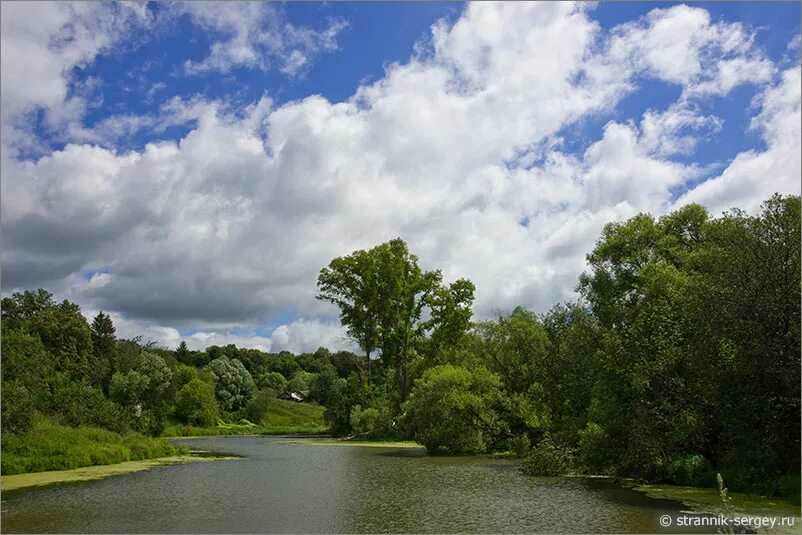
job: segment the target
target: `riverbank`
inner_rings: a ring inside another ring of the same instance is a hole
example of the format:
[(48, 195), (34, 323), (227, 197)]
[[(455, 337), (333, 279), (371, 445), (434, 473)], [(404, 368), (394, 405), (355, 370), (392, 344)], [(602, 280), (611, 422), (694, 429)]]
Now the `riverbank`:
[(174, 422), (166, 426), (161, 436), (168, 438), (184, 438), (198, 436), (237, 436), (260, 435), (268, 436), (291, 435), (318, 435), (325, 434), (330, 430), (323, 419), (324, 407), (314, 403), (301, 403), (284, 400), (275, 399), (270, 401), (267, 411), (258, 423), (243, 421), (239, 423), (220, 423), (216, 426), (200, 427), (187, 425)]
[(19, 474), (61, 471), (100, 465), (108, 465), (175, 456), (187, 453), (184, 449), (176, 447), (164, 438), (147, 437), (133, 432), (122, 434), (90, 426), (72, 427), (66, 426), (44, 417), (37, 417), (29, 430), (19, 435), (2, 434), (2, 458), (0, 462), (0, 468), (4, 477)]
[(285, 444), (292, 445), (329, 446), (351, 446), (381, 448), (399, 448), (424, 449), (423, 446), (413, 441), (387, 441), (342, 439), (332, 438), (315, 438), (309, 437), (285, 442)]
[(802, 511), (799, 506), (787, 500), (780, 498), (772, 498), (736, 492), (728, 492), (727, 495), (730, 499), (729, 507), (725, 507), (717, 489), (669, 485), (639, 483), (631, 480), (622, 480), (621, 484), (643, 493), (652, 498), (674, 500), (682, 503), (694, 512), (703, 513), (746, 516), (781, 517), (791, 517), (795, 518), (794, 526), (799, 527), (802, 523)]
[(147, 470), (157, 467), (196, 462), (205, 462), (219, 460), (231, 460), (241, 458), (230, 456), (212, 456), (200, 454), (206, 452), (196, 452), (187, 454), (143, 460), (130, 461), (106, 465), (98, 465), (66, 470), (38, 472), (0, 476), (0, 489), (3, 493), (58, 484), (95, 480), (113, 476)]

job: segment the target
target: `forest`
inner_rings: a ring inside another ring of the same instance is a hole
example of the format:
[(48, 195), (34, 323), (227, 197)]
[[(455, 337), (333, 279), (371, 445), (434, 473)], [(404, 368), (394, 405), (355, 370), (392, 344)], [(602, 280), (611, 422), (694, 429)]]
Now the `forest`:
[[(720, 472), (731, 490), (800, 499), (800, 197), (774, 195), (755, 216), (736, 209), (714, 218), (700, 205), (688, 205), (659, 218), (643, 213), (623, 222), (608, 223), (587, 257), (588, 268), (577, 281), (577, 299), (539, 313), (520, 307), (477, 322), (473, 317), (474, 283), (464, 278), (447, 283), (439, 270), (426, 271), (401, 238), (331, 260), (319, 273), (317, 297), (338, 307), (341, 322), (360, 354), (321, 348), (310, 354), (270, 353), (230, 345), (191, 352), (183, 341), (177, 348), (163, 348), (139, 339), (118, 339), (110, 316), (101, 312), (89, 322), (69, 300), (59, 303), (45, 290), (17, 292), (2, 300), (2, 470), (4, 474), (66, 468), (171, 454), (173, 446), (161, 437), (209, 433), (326, 431), (337, 436), (375, 440), (412, 439), (434, 454), (503, 454), (520, 458), (521, 470), (532, 475), (599, 474), (713, 488)], [(289, 405), (322, 416), (325, 425), (271, 426), (271, 415)], [(280, 399), (294, 392), (305, 398), (301, 403)]]

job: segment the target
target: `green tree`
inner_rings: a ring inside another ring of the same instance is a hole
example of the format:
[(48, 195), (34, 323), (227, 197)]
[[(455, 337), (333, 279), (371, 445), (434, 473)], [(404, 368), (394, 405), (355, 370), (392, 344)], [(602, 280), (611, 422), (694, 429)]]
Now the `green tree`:
[[(397, 403), (401, 403), (406, 399), (411, 380), (410, 363), (427, 347), (431, 353), (450, 341), (458, 340), (469, 326), (474, 287), (470, 281), (460, 279), (448, 287), (442, 286), (442, 274), (438, 271), (424, 271), (418, 266), (418, 257), (410, 253), (405, 242), (397, 238), (367, 251), (359, 250), (346, 257), (336, 258), (322, 270), (318, 279), (319, 298), (339, 306), (341, 323), (366, 354), (366, 361), (369, 370), (371, 351), (379, 350), (382, 362), (393, 369)], [(426, 343), (428, 337), (435, 341)]]
[(175, 357), (178, 362), (184, 364), (193, 364), (192, 354), (188, 348), (186, 342), (182, 340), (177, 348), (175, 352)]
[(115, 372), (110, 385), (110, 394), (113, 399), (122, 405), (130, 408), (153, 411), (158, 414), (164, 409), (168, 401), (172, 378), (172, 372), (161, 357), (150, 352), (144, 350), (138, 358), (134, 369), (125, 373)]
[(95, 363), (103, 368), (98, 371), (98, 375), (102, 376), (101, 383), (102, 387), (107, 391), (116, 360), (116, 330), (110, 317), (101, 311), (95, 317), (90, 327), (90, 331), (95, 359)]
[(3, 385), (9, 382), (15, 382), (25, 387), (27, 393), (38, 408), (42, 408), (49, 403), (49, 384), (55, 371), (55, 362), (38, 338), (17, 329), (3, 327), (2, 340), (2, 375)]
[(364, 353), (365, 370), (358, 370), (365, 385), (370, 383), (371, 353), (379, 347), (380, 309), (379, 281), (377, 275), (376, 256), (369, 251), (359, 250), (347, 256), (333, 259), (328, 266), (321, 270), (317, 283), (319, 291), (317, 299), (330, 302), (340, 308), (340, 320), (350, 337), (357, 343)]
[(219, 413), (217, 402), (215, 397), (214, 388), (210, 385), (198, 379), (192, 379), (179, 390), (176, 397), (176, 406), (175, 411), (177, 416), (183, 421), (191, 425), (204, 426), (215, 426)]
[(414, 439), (424, 445), (430, 453), (479, 453), (488, 451), (502, 433), (503, 425), (496, 411), (500, 395), (500, 380), (496, 375), (483, 368), (471, 370), (446, 364), (429, 369), (416, 382), (409, 399), (404, 406), (404, 420)]
[(254, 384), (250, 374), (239, 360), (223, 356), (211, 361), (206, 368), (216, 381), (215, 393), (221, 408), (226, 411), (235, 411), (246, 406), (254, 390)]
[(27, 388), (21, 383), (17, 381), (8, 381), (4, 378), (0, 392), (0, 407), (2, 410), (2, 425), (3, 435), (10, 433), (23, 433), (31, 427), (33, 419), (34, 404), (33, 398)]

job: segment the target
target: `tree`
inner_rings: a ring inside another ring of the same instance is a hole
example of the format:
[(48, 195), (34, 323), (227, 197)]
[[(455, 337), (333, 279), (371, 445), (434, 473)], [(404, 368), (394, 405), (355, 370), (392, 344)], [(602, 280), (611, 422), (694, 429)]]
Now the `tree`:
[(206, 368), (216, 381), (215, 393), (221, 408), (226, 411), (236, 411), (245, 406), (249, 400), (254, 390), (254, 384), (250, 374), (239, 360), (223, 356), (211, 361)]
[(2, 424), (3, 434), (10, 433), (23, 433), (31, 427), (33, 419), (34, 403), (31, 395), (27, 388), (21, 383), (17, 381), (8, 381), (4, 378), (0, 395), (2, 398), (0, 401), (0, 407), (2, 410)]
[(47, 405), (50, 392), (48, 387), (55, 370), (55, 362), (38, 338), (20, 330), (3, 327), (2, 340), (2, 378), (4, 387), (8, 382), (15, 382), (25, 387), (27, 393), (36, 406), (41, 408)]
[(277, 393), (283, 393), (286, 389), (288, 381), (283, 375), (277, 372), (267, 372), (257, 378), (256, 385), (262, 389), (270, 389)]
[(214, 391), (212, 386), (198, 379), (192, 379), (179, 390), (176, 397), (176, 415), (185, 422), (191, 425), (204, 426), (211, 426), (215, 425), (219, 413)]
[(121, 405), (134, 408), (138, 406), (143, 410), (149, 410), (159, 413), (166, 404), (172, 379), (172, 372), (161, 357), (150, 352), (143, 351), (138, 358), (134, 369), (128, 372), (116, 372), (112, 379), (110, 387), (110, 396)]
[(95, 317), (90, 327), (90, 332), (92, 340), (95, 362), (103, 367), (97, 374), (102, 376), (101, 383), (104, 388), (107, 392), (116, 359), (116, 330), (110, 317), (101, 311)]
[(2, 324), (4, 329), (19, 329), (24, 328), (29, 320), (37, 313), (41, 311), (53, 308), (55, 304), (53, 300), (52, 294), (43, 289), (39, 289), (36, 291), (25, 291), (21, 293), (17, 292), (6, 298), (2, 298)]
[(377, 272), (375, 255), (368, 251), (358, 250), (347, 256), (333, 259), (328, 266), (322, 269), (318, 278), (318, 299), (330, 302), (340, 308), (340, 320), (350, 337), (355, 340), (365, 354), (365, 373), (360, 368), (360, 375), (367, 386), (370, 382), (370, 373), (371, 353), (379, 347), (380, 309), (379, 283)]
[(182, 340), (179, 345), (175, 352), (175, 357), (178, 362), (184, 364), (193, 364), (191, 352), (189, 350), (185, 341)]
[(411, 379), (409, 371), (411, 360), (423, 350), (429, 335), (436, 339), (428, 348), (437, 348), (460, 337), (469, 326), (474, 287), (470, 281), (460, 279), (447, 288), (442, 285), (442, 274), (438, 271), (424, 271), (418, 266), (418, 257), (410, 253), (405, 242), (397, 238), (367, 251), (359, 250), (346, 257), (336, 258), (327, 267), (322, 269), (318, 281), (319, 293), (317, 297), (337, 305), (340, 309), (341, 322), (365, 353), (369, 371), (371, 351), (378, 350), (385, 365), (393, 367), (396, 392), (398, 405), (406, 399)]
[(503, 431), (503, 425), (496, 411), (500, 395), (500, 380), (496, 375), (483, 368), (472, 370), (450, 365), (441, 365), (429, 369), (416, 382), (409, 399), (404, 406), (404, 421), (409, 428), (414, 439), (424, 445), (430, 453), (483, 453), (490, 449)]

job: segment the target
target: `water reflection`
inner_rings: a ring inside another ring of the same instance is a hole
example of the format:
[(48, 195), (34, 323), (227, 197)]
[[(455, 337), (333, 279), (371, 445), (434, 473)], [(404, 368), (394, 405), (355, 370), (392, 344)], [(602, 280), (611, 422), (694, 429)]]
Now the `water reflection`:
[(660, 532), (659, 515), (679, 511), (679, 504), (666, 500), (655, 500), (607, 481), (557, 478), (533, 478), (521, 475), (510, 461), (473, 457), (428, 457), (422, 451), (334, 446), (300, 446), (265, 437), (217, 437), (183, 442), (191, 447), (247, 456), (243, 459), (172, 466), (97, 481), (28, 492), (3, 500), (2, 521), (4, 532), (96, 532), (251, 533), (255, 532), (376, 533), (401, 532), (407, 533)]

